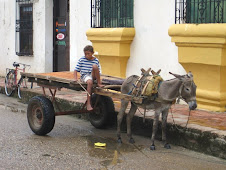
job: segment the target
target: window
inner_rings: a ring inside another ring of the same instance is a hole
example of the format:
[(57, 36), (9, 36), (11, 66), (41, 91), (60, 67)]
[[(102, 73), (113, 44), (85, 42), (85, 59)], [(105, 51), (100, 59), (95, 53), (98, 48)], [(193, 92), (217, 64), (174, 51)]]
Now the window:
[(175, 20), (175, 23), (226, 23), (226, 0), (176, 0)]
[(28, 56), (33, 55), (33, 5), (31, 2), (31, 0), (16, 0), (17, 4), (17, 10), (16, 15), (17, 13), (16, 28), (16, 54), (19, 56)]
[(91, 0), (91, 6), (92, 16), (91, 23), (91, 27), (97, 28), (98, 27), (106, 28), (119, 27), (133, 27), (133, 0)]

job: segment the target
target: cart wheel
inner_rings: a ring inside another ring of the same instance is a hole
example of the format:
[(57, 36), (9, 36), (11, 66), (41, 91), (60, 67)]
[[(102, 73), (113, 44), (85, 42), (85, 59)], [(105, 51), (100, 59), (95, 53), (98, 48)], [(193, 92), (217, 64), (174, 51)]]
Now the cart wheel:
[(35, 96), (30, 100), (28, 104), (27, 115), (28, 122), (31, 129), (35, 134), (43, 136), (50, 132), (53, 128), (55, 123), (55, 113), (53, 105), (51, 101), (47, 98), (43, 96)]
[[(96, 94), (92, 95), (92, 102), (93, 108), (95, 104), (98, 99), (98, 101), (96, 105), (94, 112), (90, 113), (89, 116), (91, 124), (96, 128), (101, 128), (99, 129), (106, 127), (106, 126), (109, 122), (112, 116), (111, 115), (111, 114), (115, 114), (115, 111), (113, 102), (111, 98), (106, 96), (102, 96)], [(99, 96), (99, 100), (98, 97), (98, 96)]]

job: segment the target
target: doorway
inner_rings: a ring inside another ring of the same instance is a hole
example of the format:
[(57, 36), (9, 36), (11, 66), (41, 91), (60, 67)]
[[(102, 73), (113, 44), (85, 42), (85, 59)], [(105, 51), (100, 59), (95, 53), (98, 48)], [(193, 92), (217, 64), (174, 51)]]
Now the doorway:
[(53, 3), (53, 51), (53, 70), (54, 72), (65, 71), (69, 71), (70, 67), (69, 49), (70, 45), (69, 30), (69, 0), (54, 0)]

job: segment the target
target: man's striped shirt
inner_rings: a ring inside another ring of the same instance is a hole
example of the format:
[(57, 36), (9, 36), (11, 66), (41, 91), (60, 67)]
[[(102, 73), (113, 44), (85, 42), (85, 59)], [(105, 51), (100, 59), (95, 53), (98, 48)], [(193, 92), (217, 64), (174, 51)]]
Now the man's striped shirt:
[(82, 77), (86, 75), (87, 74), (91, 74), (92, 70), (92, 67), (95, 63), (98, 66), (100, 74), (101, 72), (101, 67), (98, 59), (96, 58), (92, 59), (94, 60), (89, 60), (84, 56), (82, 57), (78, 60), (77, 66), (76, 64), (75, 70), (78, 72), (80, 72), (81, 76)]

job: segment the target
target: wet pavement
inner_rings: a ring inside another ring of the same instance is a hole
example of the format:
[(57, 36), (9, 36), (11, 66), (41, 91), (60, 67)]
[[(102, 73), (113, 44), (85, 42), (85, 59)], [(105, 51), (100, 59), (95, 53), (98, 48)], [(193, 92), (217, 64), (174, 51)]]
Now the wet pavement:
[[(200, 131), (201, 134), (205, 134), (206, 132), (209, 134), (215, 134), (218, 136), (213, 136), (213, 139), (209, 139), (214, 141), (214, 138), (220, 138), (223, 142), (224, 143), (226, 143), (226, 112), (212, 112), (204, 110), (198, 109), (191, 111), (190, 116), (189, 115), (189, 110), (187, 105), (185, 104), (175, 104), (170, 111), (167, 122), (175, 125), (180, 127), (184, 127), (187, 125), (187, 128)], [(76, 91), (63, 88), (61, 91), (57, 91), (56, 96), (57, 98), (67, 100), (65, 101), (71, 102), (84, 103), (86, 100), (86, 93), (83, 91)], [(152, 110), (148, 110), (150, 111), (147, 111), (145, 119), (148, 120), (153, 119), (154, 115), (154, 111)], [(113, 98), (113, 99), (115, 106), (115, 110), (119, 112), (120, 106), (120, 100), (116, 99)], [(35, 87), (31, 90), (26, 90), (28, 91), (32, 91), (33, 92), (42, 94), (42, 90), (40, 87), (34, 86)], [(136, 112), (135, 116), (143, 118), (143, 113), (145, 112), (141, 109), (140, 109)], [(3, 86), (4, 88), (4, 78), (0, 78), (0, 89), (1, 87), (3, 92), (4, 91)], [(45, 93), (50, 94), (47, 89)], [(188, 124), (187, 124), (188, 118), (189, 120)], [(226, 146), (225, 144), (221, 144), (219, 145), (224, 145)], [(226, 150), (225, 150), (223, 154), (225, 154)], [(127, 110), (128, 111), (129, 110), (129, 106)], [(190, 140), (193, 142), (193, 139)], [(219, 156), (222, 157), (226, 157), (224, 156)]]
[[(26, 111), (27, 105), (21, 103), (15, 98), (6, 97), (2, 94), (0, 94), (0, 152), (0, 169), (79, 169), (83, 170), (104, 169), (138, 169), (142, 170), (151, 169), (205, 169), (226, 169), (226, 160), (221, 159), (188, 150), (184, 148), (172, 145), (172, 149), (170, 150), (163, 148), (160, 142), (156, 141), (156, 145), (159, 149), (155, 151), (149, 151), (150, 141), (151, 139), (135, 135), (136, 143), (134, 144), (129, 144), (125, 133), (122, 134), (123, 144), (120, 145), (116, 143), (115, 129), (108, 129), (102, 130), (96, 129), (87, 121), (75, 118), (71, 116), (62, 116), (56, 117), (56, 121), (54, 129), (46, 136), (38, 136), (33, 134), (28, 125), (26, 115)], [(96, 148), (93, 144), (97, 142), (106, 143), (106, 147), (100, 148)]]

